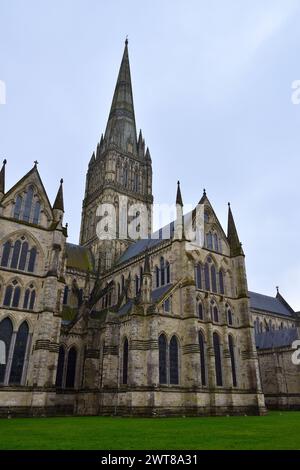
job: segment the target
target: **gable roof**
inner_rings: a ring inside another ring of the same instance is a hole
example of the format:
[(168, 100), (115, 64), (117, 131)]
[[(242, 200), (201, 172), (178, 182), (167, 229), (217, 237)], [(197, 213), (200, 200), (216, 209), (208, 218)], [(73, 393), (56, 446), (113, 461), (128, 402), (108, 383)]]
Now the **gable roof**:
[(273, 330), (262, 333), (255, 334), (256, 347), (259, 349), (267, 349), (285, 347), (291, 346), (293, 342), (299, 338), (299, 334), (297, 328), (293, 328), (289, 329)]
[(4, 202), (20, 185), (21, 185), (32, 175), (36, 176), (41, 187), (47, 202), (49, 206), (49, 208), (52, 214), (52, 206), (48, 197), (48, 195), (45, 188), (38, 170), (36, 165), (28, 172), (14, 185), (13, 185), (5, 195), (3, 199)]
[(287, 304), (282, 303), (279, 298), (265, 295), (249, 291), (250, 303), (250, 307), (253, 309), (267, 312), (285, 316), (293, 317), (293, 310), (288, 308)]

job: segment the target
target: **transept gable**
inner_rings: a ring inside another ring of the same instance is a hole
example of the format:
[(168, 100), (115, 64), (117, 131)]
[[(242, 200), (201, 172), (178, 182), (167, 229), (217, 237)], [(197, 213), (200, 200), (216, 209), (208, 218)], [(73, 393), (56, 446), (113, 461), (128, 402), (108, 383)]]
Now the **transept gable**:
[[(32, 169), (17, 182), (4, 196), (1, 203), (3, 210), (3, 216), (11, 218), (15, 218), (21, 221), (36, 225), (41, 225), (48, 228), (53, 221), (53, 214), (51, 205), (46, 191), (36, 165)], [(27, 204), (28, 210), (25, 207)]]

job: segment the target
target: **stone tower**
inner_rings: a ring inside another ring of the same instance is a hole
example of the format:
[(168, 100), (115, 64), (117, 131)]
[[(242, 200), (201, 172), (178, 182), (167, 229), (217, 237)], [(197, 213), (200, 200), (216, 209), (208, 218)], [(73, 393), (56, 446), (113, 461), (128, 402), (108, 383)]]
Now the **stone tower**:
[[(146, 146), (141, 131), (137, 137), (128, 51), (128, 43), (126, 39), (125, 47), (105, 132), (97, 146), (96, 153), (92, 154), (87, 173), (85, 195), (83, 203), (80, 244), (91, 248), (97, 262), (99, 271), (103, 272), (110, 268), (132, 241), (141, 238), (147, 238), (152, 230), (152, 164), (149, 150)], [(99, 237), (100, 227), (104, 228), (103, 233), (113, 226), (115, 236)], [(106, 207), (114, 209), (114, 221), (107, 217), (109, 212)]]

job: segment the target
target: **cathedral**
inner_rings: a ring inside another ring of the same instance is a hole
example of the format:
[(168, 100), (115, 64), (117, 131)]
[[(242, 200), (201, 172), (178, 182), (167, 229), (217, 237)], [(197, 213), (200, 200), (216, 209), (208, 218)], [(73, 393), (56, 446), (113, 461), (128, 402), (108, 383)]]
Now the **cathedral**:
[[(54, 204), (50, 202), (36, 163), (31, 170), (9, 190), (5, 186), (6, 160), (0, 172), (0, 416), (108, 415), (141, 416), (185, 416), (251, 414), (262, 415), (269, 409), (300, 409), (300, 366), (292, 360), (294, 342), (298, 340), (299, 313), (295, 312), (279, 292), (273, 297), (248, 291), (244, 253), (230, 205), (228, 209), (228, 225), (225, 233), (204, 190), (192, 212), (184, 213), (184, 198), (179, 183), (173, 189), (176, 220), (152, 234), (152, 159), (142, 133), (136, 128), (127, 39), (106, 128), (89, 162), (82, 208), (80, 244), (68, 244), (68, 227), (64, 223), (63, 179), (60, 183)], [(113, 236), (109, 236), (109, 207), (114, 209)], [(191, 235), (200, 232), (201, 225), (202, 240)], [(139, 236), (132, 236), (132, 226)]]

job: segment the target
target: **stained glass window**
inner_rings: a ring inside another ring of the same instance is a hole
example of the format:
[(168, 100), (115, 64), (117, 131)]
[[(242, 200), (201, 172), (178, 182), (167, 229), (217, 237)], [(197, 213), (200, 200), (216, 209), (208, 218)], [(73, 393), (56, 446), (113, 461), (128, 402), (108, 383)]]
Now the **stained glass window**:
[(35, 247), (34, 246), (31, 250), (30, 255), (28, 266), (28, 272), (34, 272), (36, 260), (37, 255), (37, 251)]
[(198, 316), (200, 320), (203, 320), (203, 306), (201, 302), (199, 302), (198, 305)]
[(211, 268), (211, 277), (212, 287), (212, 291), (216, 293), (217, 291), (217, 287), (216, 274), (216, 270), (214, 265), (212, 265)]
[(228, 336), (229, 349), (231, 361), (232, 374), (232, 378), (233, 386), (235, 387), (237, 386), (236, 367), (235, 361), (234, 346), (233, 339), (231, 335)]
[(40, 212), (41, 206), (39, 201), (38, 200), (35, 204), (34, 211), (33, 220), (33, 224), (38, 224), (39, 222)]
[(209, 291), (210, 289), (210, 280), (209, 267), (208, 263), (206, 263), (204, 269), (205, 285), (205, 289)]
[(77, 353), (76, 349), (73, 347), (69, 350), (67, 363), (66, 380), (66, 388), (74, 388), (75, 383), (76, 369), (77, 357)]
[(8, 356), (13, 332), (13, 326), (11, 320), (8, 318), (6, 318), (0, 322), (0, 340), (4, 342), (5, 346), (5, 364), (0, 364), (0, 383), (3, 383), (4, 381), (6, 369)]
[(18, 286), (16, 286), (14, 290), (13, 300), (12, 303), (12, 307), (18, 308), (20, 299), (21, 291), (20, 287)]
[(213, 336), (213, 341), (215, 360), (215, 365), (216, 381), (216, 385), (221, 387), (223, 383), (222, 376), (221, 354), (221, 352), (220, 341), (218, 333), (214, 333)]
[(22, 205), (23, 200), (21, 196), (17, 196), (15, 205), (14, 209), (14, 213), (13, 217), (19, 220), (20, 216)]
[(165, 262), (163, 257), (161, 257), (160, 262), (160, 285), (163, 286), (165, 285)]
[(25, 270), (26, 266), (27, 257), (28, 253), (28, 244), (27, 242), (23, 242), (18, 267), (19, 270)]
[(34, 190), (33, 187), (29, 187), (29, 189), (28, 189), (25, 201), (25, 204), (23, 216), (23, 220), (29, 222), (30, 220), (31, 211), (32, 207), (33, 197)]
[(17, 269), (21, 248), (21, 241), (19, 240), (17, 240), (14, 245), (12, 259), (11, 264), (11, 268), (13, 269)]
[(167, 341), (165, 335), (161, 334), (159, 338), (159, 383), (162, 384), (167, 384)]
[(200, 364), (201, 376), (201, 380), (202, 386), (205, 386), (206, 384), (206, 372), (205, 353), (205, 346), (204, 337), (202, 333), (203, 332), (199, 332), (199, 339), (200, 359)]
[(1, 262), (1, 266), (3, 267), (7, 267), (8, 265), (11, 248), (11, 243), (12, 242), (8, 241), (3, 245), (3, 250)]
[(25, 356), (27, 344), (28, 340), (29, 330), (27, 322), (23, 322), (20, 327), (17, 334), (12, 363), (12, 367), (11, 367), (9, 383), (12, 384), (20, 384), (21, 382), (24, 365)]
[(198, 289), (202, 289), (202, 271), (201, 273), (202, 269), (201, 264), (197, 264), (196, 269), (196, 285)]
[(179, 382), (179, 365), (178, 348), (178, 344), (177, 339), (174, 335), (171, 339), (170, 344), (169, 350), (170, 366), (170, 384), (178, 384)]
[(12, 296), (13, 292), (13, 287), (11, 285), (6, 287), (5, 295), (3, 305), (9, 307), (11, 304)]

